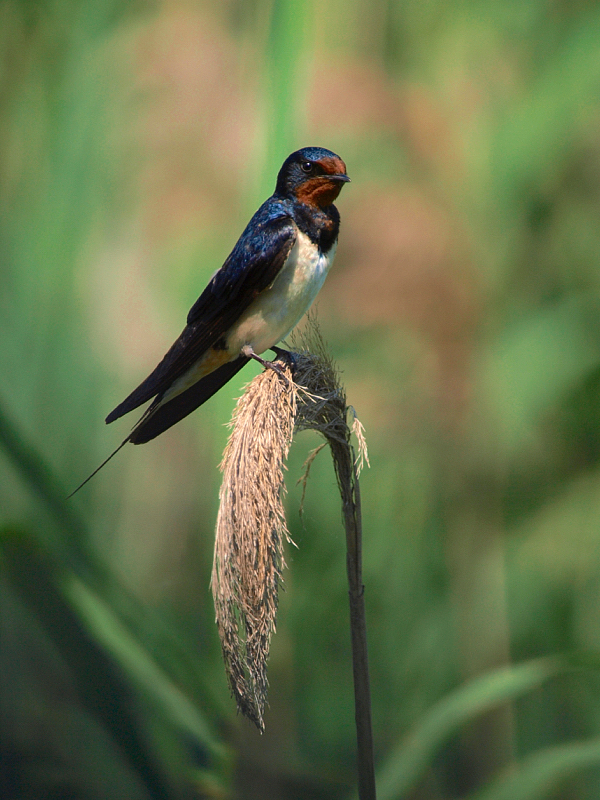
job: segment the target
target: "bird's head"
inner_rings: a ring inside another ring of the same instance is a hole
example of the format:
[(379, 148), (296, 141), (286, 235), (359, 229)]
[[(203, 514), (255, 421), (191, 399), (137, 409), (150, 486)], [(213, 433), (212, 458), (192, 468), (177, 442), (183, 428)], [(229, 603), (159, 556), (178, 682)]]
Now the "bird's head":
[(313, 147), (305, 147), (291, 154), (284, 162), (278, 176), (275, 194), (279, 196), (294, 199), (306, 205), (322, 208), (327, 206), (334, 202), (341, 190), (344, 183), (351, 181), (346, 172), (346, 166), (341, 158), (333, 152), (323, 148)]

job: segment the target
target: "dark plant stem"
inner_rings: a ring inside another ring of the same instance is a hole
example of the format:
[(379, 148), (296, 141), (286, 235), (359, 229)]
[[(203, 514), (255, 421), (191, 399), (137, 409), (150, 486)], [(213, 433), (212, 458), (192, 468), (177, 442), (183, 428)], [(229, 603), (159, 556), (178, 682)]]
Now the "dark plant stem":
[(342, 510), (346, 536), (351, 636), (357, 741), (358, 791), (360, 800), (375, 800), (376, 796), (374, 765), (370, 691), (364, 594), (364, 587), (362, 583), (362, 523), (360, 490), (353, 449), (349, 443), (329, 438), (330, 445), (342, 501)]

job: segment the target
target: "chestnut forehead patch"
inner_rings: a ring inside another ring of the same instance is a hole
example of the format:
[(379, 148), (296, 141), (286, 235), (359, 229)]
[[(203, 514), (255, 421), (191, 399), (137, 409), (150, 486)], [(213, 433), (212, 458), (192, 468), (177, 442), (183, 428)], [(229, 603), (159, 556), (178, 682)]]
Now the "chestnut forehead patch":
[(326, 157), (315, 162), (318, 163), (326, 174), (346, 174), (346, 166), (342, 159), (336, 156), (331, 157)]

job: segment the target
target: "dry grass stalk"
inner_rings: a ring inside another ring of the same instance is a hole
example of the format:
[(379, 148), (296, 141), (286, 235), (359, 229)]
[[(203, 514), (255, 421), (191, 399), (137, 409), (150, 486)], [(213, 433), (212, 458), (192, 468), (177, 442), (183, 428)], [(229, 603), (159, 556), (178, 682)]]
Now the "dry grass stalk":
[(341, 384), (338, 371), (327, 350), (314, 317), (309, 314), (305, 331), (292, 337), (294, 364), (293, 374), (295, 382), (306, 390), (298, 395), (298, 413), (296, 419), (296, 430), (315, 430), (324, 436), (327, 441), (349, 442), (350, 433), (346, 420), (347, 405), (345, 392)]
[[(234, 411), (233, 428), (221, 466), (224, 474), (220, 498), (212, 582), (219, 631), (230, 685), (240, 710), (264, 731), (263, 715), (267, 692), (266, 668), (271, 636), (275, 629), (279, 585), (284, 564), (283, 552), (284, 538), (289, 539), (282, 502), (284, 487), (283, 470), (294, 430), (312, 429), (322, 434), (330, 446), (341, 496), (346, 538), (358, 754), (359, 800), (375, 800), (375, 791), (361, 547), (362, 537), (358, 472), (364, 460), (368, 461), (363, 429), (348, 405), (335, 365), (328, 354), (314, 318), (310, 318), (306, 335), (296, 338), (291, 367), (279, 360), (286, 379), (268, 369), (250, 383)], [(353, 429), (359, 445), (359, 458), (355, 457), (347, 418), (349, 410), (354, 415)], [(317, 450), (306, 463), (306, 477)]]
[(232, 421), (232, 430), (221, 465), (223, 476), (217, 522), (212, 584), (217, 621), (229, 683), (240, 711), (263, 730), (263, 714), (267, 696), (267, 665), (271, 636), (275, 629), (279, 585), (285, 564), (283, 553), (284, 540), (289, 538), (282, 501), (284, 486), (283, 468), (292, 439), (296, 409), (296, 389), (291, 379), (291, 369), (283, 362), (278, 362), (288, 380), (284, 380), (271, 369), (266, 370), (251, 382), (237, 404)]
[[(374, 768), (370, 695), (364, 598), (364, 587), (362, 583), (362, 522), (360, 492), (358, 474), (363, 463), (368, 458), (364, 431), (353, 410), (347, 406), (345, 392), (340, 382), (337, 370), (327, 351), (314, 317), (309, 316), (306, 333), (294, 341), (295, 354), (294, 380), (306, 389), (308, 393), (298, 394), (298, 410), (295, 429), (311, 429), (322, 433), (330, 447), (342, 502), (342, 511), (346, 537), (347, 563), (355, 704), (355, 718), (357, 734), (358, 790), (360, 800), (376, 800)], [(356, 436), (360, 453), (357, 458), (350, 442), (353, 430)], [(353, 416), (352, 431), (347, 422), (349, 411)]]

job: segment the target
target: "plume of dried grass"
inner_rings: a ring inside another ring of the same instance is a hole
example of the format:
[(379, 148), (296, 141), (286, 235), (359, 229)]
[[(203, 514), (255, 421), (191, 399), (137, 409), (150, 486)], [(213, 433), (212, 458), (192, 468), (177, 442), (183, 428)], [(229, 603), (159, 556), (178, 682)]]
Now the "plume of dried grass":
[[(361, 548), (362, 529), (358, 475), (364, 461), (368, 462), (364, 431), (353, 410), (347, 406), (346, 395), (314, 319), (310, 317), (305, 333), (292, 340), (294, 351), (289, 362), (277, 360), (283, 376), (269, 368), (250, 383), (237, 405), (232, 422), (233, 428), (222, 462), (223, 477), (217, 526), (212, 583), (218, 625), (229, 682), (239, 709), (262, 730), (267, 691), (266, 669), (271, 636), (275, 629), (279, 585), (284, 564), (283, 545), (289, 537), (283, 509), (284, 467), (294, 430), (312, 429), (322, 434), (330, 448), (342, 500), (342, 510), (346, 536), (358, 754), (359, 800), (375, 800), (375, 789)], [(353, 431), (360, 451), (357, 459), (351, 444)], [(307, 460), (304, 485), (312, 462), (320, 447)], [(353, 415), (352, 429), (348, 424), (348, 413)]]
[(217, 622), (229, 683), (240, 711), (263, 730), (263, 716), (267, 695), (267, 665), (271, 636), (275, 629), (279, 585), (285, 564), (283, 552), (284, 540), (290, 540), (281, 499), (285, 489), (283, 471), (292, 438), (296, 413), (296, 388), (291, 379), (291, 368), (284, 362), (277, 362), (288, 381), (283, 380), (275, 371), (268, 369), (254, 379), (238, 402), (231, 423), (232, 429), (220, 468), (223, 474), (217, 523), (212, 583)]

